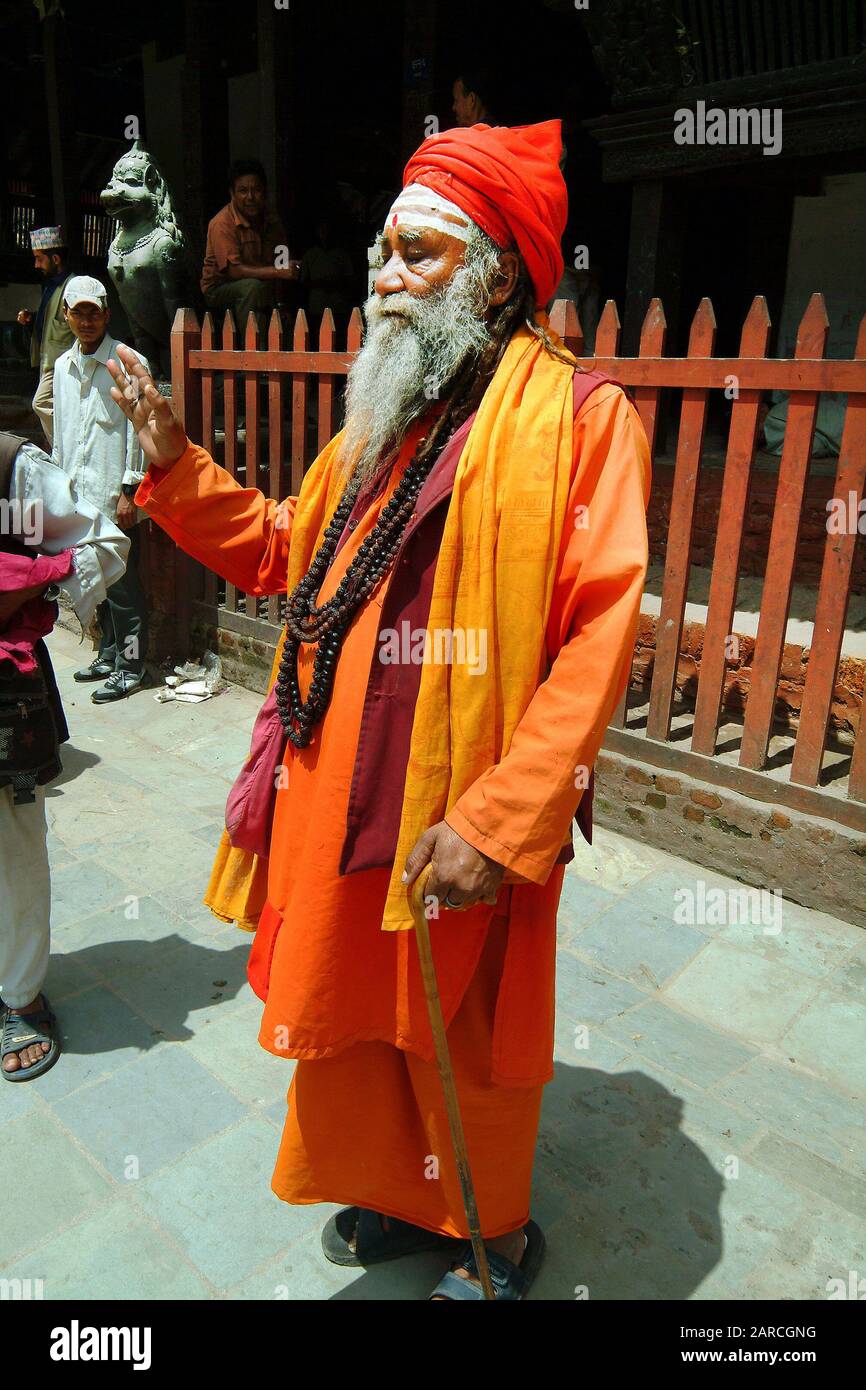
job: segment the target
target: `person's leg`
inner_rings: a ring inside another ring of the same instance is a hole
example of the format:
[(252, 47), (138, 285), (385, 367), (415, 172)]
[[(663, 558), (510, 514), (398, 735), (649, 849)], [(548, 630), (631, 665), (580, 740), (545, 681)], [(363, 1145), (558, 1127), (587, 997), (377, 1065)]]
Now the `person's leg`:
[(228, 282), (209, 290), (205, 296), (208, 307), (224, 312), (228, 310), (232, 311), (236, 326), (241, 333), (245, 331), (249, 313), (253, 311), (269, 314), (275, 303), (274, 295), (268, 282), (249, 277)]
[(107, 600), (111, 608), (115, 646), (115, 669), (139, 678), (144, 673), (148, 639), (147, 603), (139, 569), (141, 537), (140, 526), (133, 526), (129, 532), (131, 543), (125, 574), (120, 581), (108, 590)]
[(99, 622), (100, 634), (98, 649), (90, 664), (75, 671), (72, 675), (76, 682), (87, 682), (103, 680), (115, 671), (116, 649), (111, 611), (107, 601), (103, 601), (96, 609)]
[(98, 605), (97, 611), (100, 627), (100, 640), (97, 655), (97, 661), (101, 664), (110, 665), (112, 671), (116, 665), (117, 650), (111, 606), (107, 599)]
[[(44, 790), (37, 787), (35, 803), (14, 806), (11, 787), (0, 788), (0, 985), (0, 997), (13, 1012), (31, 1012), (41, 1005), (41, 992), (48, 964), (50, 940), (50, 879), (47, 849)], [(2, 1067), (9, 1072), (34, 1063), (48, 1051), (48, 1045), (40, 1044), (6, 1058)]]
[(36, 391), (32, 400), (32, 409), (39, 419), (46, 437), (50, 449), (53, 443), (53, 366), (45, 369), (41, 372)]
[(94, 691), (91, 697), (92, 702), (98, 705), (122, 699), (139, 687), (145, 679), (144, 657), (147, 640), (146, 600), (138, 570), (138, 550), (140, 542), (136, 527), (131, 531), (131, 545), (125, 572), (108, 590), (106, 599), (107, 615), (105, 626), (112, 633), (110, 650), (114, 652), (114, 669), (107, 677), (104, 685)]

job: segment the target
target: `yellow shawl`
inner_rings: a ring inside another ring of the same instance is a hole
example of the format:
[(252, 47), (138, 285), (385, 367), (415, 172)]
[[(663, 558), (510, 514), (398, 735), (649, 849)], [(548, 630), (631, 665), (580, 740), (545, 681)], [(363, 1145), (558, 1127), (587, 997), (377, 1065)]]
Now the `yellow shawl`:
[[(428, 625), (429, 635), (454, 633), (476, 652), (486, 642), (486, 671), (466, 662), (429, 660), (423, 667), (413, 723), (399, 836), (382, 925), (383, 930), (406, 930), (413, 926), (406, 889), (400, 880), (405, 860), (421, 833), (441, 819), (478, 777), (505, 757), (515, 730), (546, 671), (545, 635), (571, 480), (572, 460), (572, 366), (551, 356), (527, 328), (517, 330), (484, 396), (459, 462), (437, 562)], [(304, 479), (294, 517), (288, 574), (289, 593), (306, 572), (344, 487), (341, 470), (331, 467), (339, 448), (339, 434), (323, 451)], [(223, 835), (205, 901), (217, 915), (253, 929), (266, 899), (266, 866), (245, 851), (234, 850)], [(270, 678), (273, 683), (281, 653), (280, 643)]]

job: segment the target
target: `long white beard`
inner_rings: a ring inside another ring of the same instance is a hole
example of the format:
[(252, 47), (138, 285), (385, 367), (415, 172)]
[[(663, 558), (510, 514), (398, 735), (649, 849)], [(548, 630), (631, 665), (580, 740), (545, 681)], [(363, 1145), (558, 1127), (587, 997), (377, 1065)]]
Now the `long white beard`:
[(484, 318), (489, 264), (473, 262), (459, 267), (446, 286), (422, 298), (402, 291), (382, 298), (376, 293), (364, 305), (368, 329), (364, 344), (348, 373), (346, 396), (346, 422), (342, 458), (347, 472), (364, 480), (374, 472), (387, 452), (398, 447), (412, 422), (447, 392), (459, 370), (472, 355), (477, 356), (489, 342), (491, 336)]

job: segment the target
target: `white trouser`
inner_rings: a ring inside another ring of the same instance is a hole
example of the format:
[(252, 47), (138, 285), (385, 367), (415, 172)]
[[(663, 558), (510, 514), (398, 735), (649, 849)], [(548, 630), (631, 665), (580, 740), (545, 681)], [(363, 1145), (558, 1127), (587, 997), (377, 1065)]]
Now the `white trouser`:
[(36, 803), (14, 806), (12, 788), (0, 787), (0, 995), (7, 1006), (18, 1008), (29, 1004), (41, 991), (48, 965), (50, 932), (50, 886), (44, 794), (44, 788), (36, 788)]

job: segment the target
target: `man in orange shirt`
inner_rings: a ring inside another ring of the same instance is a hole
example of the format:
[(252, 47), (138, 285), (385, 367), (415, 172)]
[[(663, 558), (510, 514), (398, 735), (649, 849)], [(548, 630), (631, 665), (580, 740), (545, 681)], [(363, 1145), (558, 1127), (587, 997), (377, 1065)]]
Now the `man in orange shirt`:
[(309, 469), (298, 497), (279, 502), (238, 484), (186, 435), (141, 368), (122, 354), (133, 384), (115, 367), (115, 398), (134, 422), (152, 466), (135, 499), (183, 548), (249, 594), (288, 593), (287, 621), (251, 756), (227, 809), (227, 825), (206, 898), (214, 912), (255, 929), (248, 977), (265, 1004), (259, 1042), (275, 1055), (298, 1058), (272, 1188), (290, 1203), (346, 1202), (323, 1230), (323, 1253), (335, 1263), (358, 1267), (430, 1247), (449, 1251), (450, 1263), (432, 1299), (481, 1298), (432, 1044), (409, 899), (422, 875), (437, 974), (484, 1239), (498, 1299), (523, 1299), (543, 1259), (544, 1236), (528, 1212), (542, 1086), (552, 1078), (556, 913), (574, 816), (588, 837), (592, 769), (609, 718), (628, 680), (647, 558), (648, 445), (636, 412), (620, 388), (598, 373), (577, 372), (543, 312), (562, 274), (560, 242), (566, 214), (559, 122), (512, 129), (475, 125), (429, 138), (410, 160), (380, 238), (381, 266), (367, 310), (368, 335), (347, 382), (346, 425)]
[(217, 310), (233, 310), (237, 326), (244, 331), (250, 310), (269, 311), (279, 301), (276, 292), (278, 282), (298, 280), (299, 262), (290, 260), (284, 226), (276, 211), (266, 204), (267, 182), (263, 167), (257, 159), (235, 161), (229, 176), (229, 202), (209, 223), (201, 288), (208, 306)]

